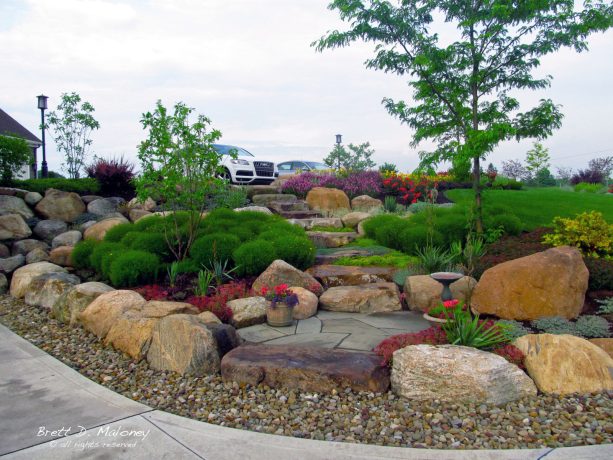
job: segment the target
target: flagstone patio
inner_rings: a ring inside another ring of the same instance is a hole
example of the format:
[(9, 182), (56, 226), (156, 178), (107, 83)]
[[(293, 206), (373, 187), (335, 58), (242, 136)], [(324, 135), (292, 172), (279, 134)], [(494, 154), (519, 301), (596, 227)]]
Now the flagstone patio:
[(307, 319), (294, 321), (293, 326), (283, 327), (272, 327), (266, 324), (261, 324), (239, 329), (238, 333), (244, 340), (254, 343), (264, 343), (272, 345), (293, 345), (316, 346), (326, 348), (334, 348), (358, 351), (369, 351), (385, 338), (393, 335), (424, 330), (430, 326), (420, 313), (410, 311), (370, 314), (332, 312), (320, 310), (317, 315)]

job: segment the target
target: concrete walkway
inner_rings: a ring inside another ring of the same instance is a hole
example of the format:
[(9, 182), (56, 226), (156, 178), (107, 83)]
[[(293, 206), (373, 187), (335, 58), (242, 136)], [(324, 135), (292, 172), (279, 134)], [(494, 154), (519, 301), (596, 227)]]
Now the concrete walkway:
[(292, 326), (284, 327), (272, 327), (265, 324), (261, 324), (244, 328), (238, 330), (239, 335), (244, 339), (249, 342), (279, 345), (304, 345), (364, 351), (369, 351), (384, 339), (392, 335), (410, 332), (417, 332), (430, 327), (429, 323), (423, 319), (422, 315), (415, 312), (407, 311), (374, 314), (370, 315), (355, 313), (332, 312), (319, 310), (316, 316), (303, 320), (295, 321)]
[(155, 410), (119, 395), (89, 380), (0, 325), (0, 459), (44, 460), (51, 459), (166, 459), (249, 460), (304, 459), (308, 460), (407, 459), (473, 459), (477, 460), (536, 459), (558, 460), (569, 459), (613, 459), (613, 445), (555, 449), (483, 451), (443, 451), (386, 447), (309, 440), (270, 435), (220, 427)]

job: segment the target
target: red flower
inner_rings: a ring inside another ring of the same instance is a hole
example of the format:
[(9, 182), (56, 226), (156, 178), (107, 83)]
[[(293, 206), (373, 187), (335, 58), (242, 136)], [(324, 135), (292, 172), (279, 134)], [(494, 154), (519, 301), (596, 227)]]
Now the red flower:
[(282, 284), (274, 287), (275, 291), (275, 292), (277, 295), (281, 295), (288, 289), (288, 285), (286, 284)]
[(261, 294), (262, 296), (266, 296), (267, 293), (269, 289), (267, 286), (263, 286), (261, 290)]
[(446, 308), (454, 308), (459, 302), (459, 300), (455, 299), (451, 300), (445, 301), (444, 300), (443, 305)]

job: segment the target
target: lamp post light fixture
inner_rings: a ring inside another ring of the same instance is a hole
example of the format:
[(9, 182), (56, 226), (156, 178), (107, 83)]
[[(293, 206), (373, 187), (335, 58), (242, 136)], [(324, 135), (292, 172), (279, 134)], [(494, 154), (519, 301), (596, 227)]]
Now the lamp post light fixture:
[(339, 146), (341, 144), (342, 140), (342, 135), (340, 134), (336, 134), (336, 142)]
[(44, 111), (48, 108), (47, 103), (48, 96), (42, 95), (37, 96), (38, 100), (38, 107), (41, 111), (41, 119), (42, 141), (42, 167), (41, 165), (42, 173), (42, 177), (47, 179), (48, 175), (48, 167), (46, 159), (45, 133), (45, 122)]

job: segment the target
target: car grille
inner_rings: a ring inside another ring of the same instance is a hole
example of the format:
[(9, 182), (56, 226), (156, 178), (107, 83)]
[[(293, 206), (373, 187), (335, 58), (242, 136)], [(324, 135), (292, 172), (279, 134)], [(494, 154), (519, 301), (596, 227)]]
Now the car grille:
[(273, 177), (274, 171), (274, 164), (271, 162), (256, 161), (255, 160), (254, 165), (256, 171), (256, 175), (262, 177)]

